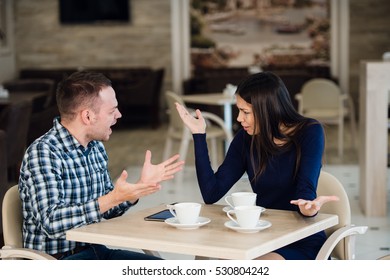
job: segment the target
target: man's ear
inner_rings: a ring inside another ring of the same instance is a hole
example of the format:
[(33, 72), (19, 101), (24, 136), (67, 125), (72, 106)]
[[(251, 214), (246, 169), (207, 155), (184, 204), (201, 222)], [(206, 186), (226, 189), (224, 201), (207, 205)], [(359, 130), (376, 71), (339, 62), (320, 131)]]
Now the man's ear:
[(86, 125), (91, 123), (91, 114), (90, 110), (86, 109), (85, 109), (80, 112), (81, 121), (85, 124), (86, 124)]

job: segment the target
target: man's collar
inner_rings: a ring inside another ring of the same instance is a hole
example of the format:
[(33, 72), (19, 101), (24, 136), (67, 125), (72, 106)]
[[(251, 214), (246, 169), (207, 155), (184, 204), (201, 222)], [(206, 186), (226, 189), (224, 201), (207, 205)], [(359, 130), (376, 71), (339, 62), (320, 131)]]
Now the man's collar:
[(74, 136), (62, 125), (60, 121), (60, 117), (56, 117), (54, 120), (54, 126), (55, 128), (58, 132), (59, 137), (63, 143), (65, 149), (69, 152), (71, 152), (77, 149), (79, 149), (84, 152), (88, 149), (92, 149), (97, 143), (97, 141), (90, 141), (87, 146), (87, 147), (82, 146)]

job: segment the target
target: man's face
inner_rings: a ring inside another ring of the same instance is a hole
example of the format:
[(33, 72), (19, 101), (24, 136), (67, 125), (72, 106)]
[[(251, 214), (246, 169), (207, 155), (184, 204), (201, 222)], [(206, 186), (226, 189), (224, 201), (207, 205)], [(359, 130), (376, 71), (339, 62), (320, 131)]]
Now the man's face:
[(105, 141), (109, 140), (109, 138), (112, 132), (111, 126), (113, 126), (122, 115), (121, 114), (118, 109), (118, 103), (116, 99), (115, 92), (112, 87), (106, 87), (101, 90), (99, 94), (100, 98), (98, 102), (101, 104), (95, 104), (99, 111), (91, 113), (91, 123), (89, 131), (87, 136), (91, 140)]

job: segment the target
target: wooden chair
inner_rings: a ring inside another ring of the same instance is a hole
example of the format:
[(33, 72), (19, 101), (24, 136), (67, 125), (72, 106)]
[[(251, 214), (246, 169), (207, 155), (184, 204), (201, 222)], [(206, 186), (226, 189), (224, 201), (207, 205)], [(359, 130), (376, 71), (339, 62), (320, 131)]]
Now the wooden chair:
[[(6, 154), (6, 133), (2, 130), (0, 130), (0, 212), (1, 214), (1, 210), (3, 198), (5, 194), (8, 189), (8, 179), (7, 170), (8, 168)], [(3, 238), (2, 218), (0, 213), (0, 248), (4, 245)]]
[(368, 227), (366, 226), (354, 226), (351, 222), (351, 211), (348, 197), (341, 182), (333, 175), (324, 171), (321, 171), (318, 184), (317, 191), (317, 196), (326, 195), (336, 195), (341, 199), (336, 202), (328, 203), (323, 205), (320, 211), (322, 213), (335, 214), (339, 216), (339, 224), (325, 231), (328, 237), (326, 241), (320, 250), (317, 256), (316, 260), (326, 260), (330, 257), (334, 259), (347, 260), (351, 260), (355, 258), (355, 249), (354, 247), (356, 235), (365, 233)]
[(390, 260), (390, 254), (386, 255), (385, 255), (377, 259), (378, 260)]
[(19, 196), (18, 185), (14, 185), (7, 191), (5, 195), (3, 200), (2, 213), (4, 236), (4, 241), (5, 245), (0, 249), (0, 259), (7, 259), (11, 258), (22, 259), (49, 260), (55, 260), (55, 258), (50, 255), (40, 251), (31, 249), (23, 248), (22, 225), (23, 220), (22, 213), (22, 206), (21, 201)]
[(357, 147), (356, 140), (357, 142), (357, 131), (354, 106), (351, 97), (347, 94), (342, 92), (339, 86), (331, 80), (322, 78), (314, 78), (316, 79), (311, 79), (304, 84), (300, 93), (296, 94), (295, 97), (298, 101), (298, 109), (299, 113), (305, 116), (313, 118), (325, 124), (338, 125), (338, 154), (341, 158), (343, 156), (344, 142), (344, 120), (347, 116), (350, 119), (351, 135), (354, 147)]

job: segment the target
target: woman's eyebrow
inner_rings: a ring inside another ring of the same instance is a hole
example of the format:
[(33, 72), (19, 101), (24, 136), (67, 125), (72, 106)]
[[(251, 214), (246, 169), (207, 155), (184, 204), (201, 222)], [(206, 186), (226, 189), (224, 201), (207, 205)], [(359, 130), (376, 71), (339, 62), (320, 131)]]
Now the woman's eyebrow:
[(239, 110), (244, 111), (248, 111), (251, 109), (247, 108), (243, 108), (238, 106), (236, 106)]

